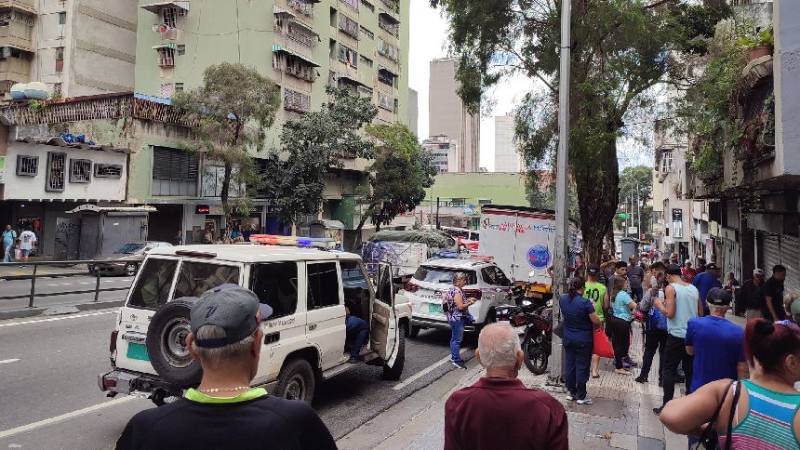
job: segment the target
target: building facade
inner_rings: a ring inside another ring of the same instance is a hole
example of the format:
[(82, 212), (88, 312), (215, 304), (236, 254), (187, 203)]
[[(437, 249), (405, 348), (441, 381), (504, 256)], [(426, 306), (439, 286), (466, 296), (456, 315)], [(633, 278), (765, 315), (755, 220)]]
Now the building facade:
[(411, 131), (417, 136), (419, 136), (418, 125), (419, 106), (418, 103), (418, 92), (413, 89), (409, 89), (409, 94), (408, 101), (409, 105), (408, 110), (408, 126)]
[(435, 136), (442, 135), (446, 136), (458, 146), (458, 164), (456, 172), (478, 172), (480, 167), (480, 114), (470, 114), (457, 92), (458, 85), (455, 77), (457, 66), (456, 60), (452, 58), (443, 58), (430, 61), (429, 109), (429, 136)]
[(517, 152), (514, 142), (515, 130), (515, 117), (508, 115), (504, 116), (497, 116), (494, 118), (495, 124), (495, 172), (521, 172), (523, 167), (522, 159), (521, 155)]
[(458, 145), (448, 137), (443, 135), (434, 136), (422, 142), (422, 146), (432, 157), (432, 163), (437, 169), (439, 173), (458, 172)]
[(34, 81), (44, 82), (55, 97), (74, 97), (107, 93), (131, 91), (134, 86), (134, 67), (136, 62), (137, 6), (135, 2), (127, 0), (15, 0), (0, 2), (0, 94), (8, 93), (13, 84)]

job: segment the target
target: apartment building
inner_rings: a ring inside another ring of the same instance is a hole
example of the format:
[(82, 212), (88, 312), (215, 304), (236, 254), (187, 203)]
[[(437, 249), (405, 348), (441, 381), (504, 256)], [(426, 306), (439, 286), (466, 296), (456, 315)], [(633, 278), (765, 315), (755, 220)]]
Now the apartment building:
[(497, 116), (494, 118), (495, 124), (495, 172), (521, 172), (523, 167), (522, 158), (514, 143), (515, 129), (515, 117), (508, 115), (504, 116)]
[(458, 172), (458, 144), (445, 135), (437, 135), (423, 141), (422, 146), (432, 157), (432, 165), (437, 168), (438, 173)]
[(0, 4), (0, 94), (8, 93), (13, 84), (34, 81), (44, 82), (56, 97), (75, 97), (115, 92), (132, 91), (134, 84), (134, 67), (136, 60), (136, 35), (137, 5), (131, 0), (2, 0)]
[[(408, 60), (409, 25), (409, 0), (300, 0), (230, 1), (208, 0), (166, 1), (140, 0), (138, 11), (138, 34), (135, 91), (153, 101), (167, 103), (176, 92), (201, 86), (204, 69), (220, 62), (240, 63), (253, 67), (281, 86), (281, 106), (274, 125), (267, 133), (266, 150), (278, 148), (281, 123), (318, 108), (327, 100), (326, 86), (335, 85), (371, 98), (378, 110), (377, 123), (407, 122), (409, 117)], [(155, 224), (175, 230), (188, 216), (204, 215), (219, 210), (218, 164), (182, 150), (180, 145), (153, 147), (133, 156), (131, 178), (148, 181), (131, 187), (128, 198), (160, 206), (158, 211), (169, 211), (175, 223)], [(344, 158), (342, 168), (334, 170), (326, 182), (321, 217), (307, 219), (339, 220), (346, 232), (359, 222), (354, 200), (357, 187), (364, 183), (369, 161)], [(259, 226), (271, 232), (284, 231), (273, 216)], [(167, 164), (180, 164), (179, 170), (158, 171)], [(177, 191), (171, 188), (177, 183), (184, 187)], [(307, 232), (302, 224), (297, 232)]]
[(480, 114), (470, 114), (457, 92), (458, 84), (456, 78), (457, 62), (452, 58), (442, 58), (431, 61), (430, 66), (429, 111), (429, 136), (445, 135), (458, 146), (457, 169), (450, 171), (465, 172), (478, 172), (480, 168)]

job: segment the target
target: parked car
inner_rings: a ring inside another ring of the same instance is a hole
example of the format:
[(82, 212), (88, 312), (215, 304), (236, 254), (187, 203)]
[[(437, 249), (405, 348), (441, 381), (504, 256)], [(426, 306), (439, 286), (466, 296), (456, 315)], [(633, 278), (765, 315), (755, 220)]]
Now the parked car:
[[(253, 381), (253, 386), (265, 386), (274, 395), (311, 402), (318, 382), (366, 364), (382, 366), (384, 378), (396, 380), (401, 377), (405, 360), (405, 337), (410, 324), (411, 304), (395, 303), (391, 280), (391, 266), (383, 265), (377, 269), (377, 283), (371, 282), (366, 268), (357, 254), (289, 246), (283, 241), (283, 245), (216, 245), (161, 247), (153, 250), (146, 258), (119, 313), (110, 339), (111, 371), (98, 375), (99, 388), (112, 396), (145, 394), (159, 406), (167, 397), (181, 396), (183, 389), (199, 384), (202, 368), (193, 360), (184, 343), (189, 327), (190, 297), (197, 297), (207, 290), (226, 283), (235, 283), (253, 290), (263, 302), (272, 306), (274, 313), (262, 326), (265, 334), (259, 367)], [(350, 363), (345, 325), (346, 305), (353, 314), (363, 318), (370, 326), (368, 343), (362, 350), (363, 363)]]
[(97, 274), (101, 276), (116, 275), (134, 276), (149, 251), (156, 248), (169, 247), (173, 247), (171, 243), (156, 241), (148, 241), (146, 242), (133, 242), (125, 244), (109, 256), (103, 259), (111, 261), (107, 263), (99, 263), (89, 266), (89, 272), (92, 274)]
[(456, 272), (464, 272), (469, 279), (463, 290), (465, 297), (479, 300), (468, 309), (475, 319), (475, 324), (465, 327), (465, 331), (477, 331), (484, 325), (496, 321), (495, 307), (507, 303), (510, 297), (512, 284), (501, 269), (490, 258), (473, 256), (471, 257), (441, 258), (431, 259), (420, 266), (412, 277), (397, 295), (399, 302), (410, 302), (412, 306), (412, 315), (410, 335), (415, 338), (421, 329), (431, 328), (450, 329), (442, 308), (443, 296), (453, 284), (453, 278)]

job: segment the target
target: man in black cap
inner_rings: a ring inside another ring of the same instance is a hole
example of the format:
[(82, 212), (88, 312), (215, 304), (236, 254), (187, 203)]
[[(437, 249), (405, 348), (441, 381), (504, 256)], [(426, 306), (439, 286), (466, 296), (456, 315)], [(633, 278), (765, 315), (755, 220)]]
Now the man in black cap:
[(257, 296), (251, 291), (235, 285), (224, 285), (203, 294), (191, 309), (191, 332), (187, 339), (187, 345), (192, 355), (203, 367), (203, 375), (199, 387), (186, 390), (184, 397), (168, 405), (140, 412), (131, 419), (117, 443), (116, 450), (185, 448), (200, 449), (335, 449), (336, 445), (330, 433), (312, 408), (303, 402), (286, 400), (268, 395), (264, 388), (251, 388), (250, 384), (257, 371), (263, 336), (260, 323), (272, 314), (272, 309), (267, 305), (260, 304)]

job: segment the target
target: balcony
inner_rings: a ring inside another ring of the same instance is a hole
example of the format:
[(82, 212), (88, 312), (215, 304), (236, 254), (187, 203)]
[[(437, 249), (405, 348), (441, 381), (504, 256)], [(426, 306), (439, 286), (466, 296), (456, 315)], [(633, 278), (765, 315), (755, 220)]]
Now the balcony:
[(9, 81), (15, 83), (25, 82), (29, 81), (29, 75), (31, 66), (31, 62), (28, 58), (23, 58), (7, 57), (9, 58), (0, 59), (0, 80), (5, 81)]
[(300, 113), (305, 113), (310, 111), (311, 107), (311, 96), (307, 94), (289, 89), (284, 88), (283, 96), (284, 110)]
[(4, 26), (0, 26), (0, 47), (8, 47), (26, 52), (33, 53), (32, 38), (32, 27), (23, 21), (13, 19)]
[(0, 10), (5, 9), (12, 9), (25, 12), (31, 14), (36, 14), (35, 0), (0, 0)]
[(190, 1), (183, 0), (185, 1), (168, 1), (158, 2), (141, 5), (141, 8), (153, 13), (157, 14), (161, 14), (163, 9), (167, 8), (171, 8), (177, 11), (178, 13), (183, 15), (189, 12), (190, 6)]
[(379, 26), (380, 28), (396, 38), (399, 37), (399, 31), (400, 21), (392, 15), (382, 11), (379, 15)]
[(399, 1), (397, 0), (381, 0), (381, 1), (386, 8), (395, 13), (399, 13)]

